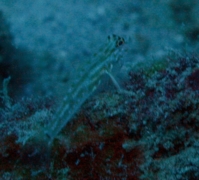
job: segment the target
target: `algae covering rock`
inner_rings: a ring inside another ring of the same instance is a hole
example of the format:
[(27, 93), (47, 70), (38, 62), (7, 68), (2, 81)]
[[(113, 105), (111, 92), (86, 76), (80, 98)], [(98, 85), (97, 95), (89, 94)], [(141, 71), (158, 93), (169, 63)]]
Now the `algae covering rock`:
[[(195, 154), (189, 154), (184, 152), (194, 151), (198, 151), (197, 143), (198, 139), (199, 117), (199, 113), (198, 109), (199, 103), (198, 96), (199, 98), (198, 75), (199, 59), (197, 55), (190, 54), (182, 55), (172, 54), (163, 60), (167, 62), (165, 68), (149, 74), (147, 69), (141, 68), (140, 71), (134, 72), (133, 69), (130, 73), (130, 79), (131, 83), (127, 83), (127, 87), (138, 95), (133, 99), (129, 100), (130, 104), (130, 109), (132, 109), (130, 130), (134, 137), (139, 137), (137, 143), (145, 145), (145, 155), (146, 161), (141, 165), (142, 179), (198, 179), (198, 162), (193, 160), (195, 159)], [(179, 161), (179, 159), (183, 159), (183, 161)]]
[[(40, 141), (38, 133), (42, 133), (40, 127), (46, 127), (53, 115), (55, 102), (51, 99), (40, 100), (26, 99), (16, 104), (9, 110), (1, 109), (1, 117), (2, 121), (0, 129), (2, 135), (0, 147), (0, 159), (5, 165), (1, 167), (0, 176), (5, 179), (5, 177), (23, 179), (76, 179), (80, 178), (91, 179), (192, 179), (197, 179), (199, 176), (198, 172), (199, 166), (198, 156), (199, 104), (198, 98), (199, 94), (199, 85), (198, 75), (199, 59), (197, 55), (193, 55), (187, 54), (183, 55), (175, 54), (162, 59), (168, 63), (165, 63), (165, 67), (157, 68), (157, 61), (151, 64), (151, 68), (139, 66), (136, 70), (132, 69), (129, 73), (129, 79), (126, 83), (126, 87), (128, 91), (132, 91), (133, 95), (127, 95), (115, 92), (106, 92), (98, 94), (87, 100), (83, 105), (80, 111), (71, 122), (64, 127), (61, 133), (55, 140), (50, 147), (45, 146), (44, 142)], [(154, 66), (156, 70), (151, 72)]]

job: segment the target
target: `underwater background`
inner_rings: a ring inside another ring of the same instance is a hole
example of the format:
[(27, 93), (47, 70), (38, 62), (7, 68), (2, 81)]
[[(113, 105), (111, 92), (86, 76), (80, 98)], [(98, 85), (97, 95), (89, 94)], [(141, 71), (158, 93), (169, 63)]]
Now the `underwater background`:
[(199, 20), (198, 16), (199, 4), (197, 0), (186, 1), (182, 0), (135, 0), (131, 1), (127, 0), (108, 1), (100, 0), (93, 1), (89, 0), (80, 1), (74, 0), (17, 0), (0, 0), (0, 131), (1, 135), (0, 146), (0, 179), (5, 180), (46, 179), (50, 180), (79, 179), (136, 179), (195, 180), (199, 179), (199, 66), (199, 45), (198, 41), (199, 33)]

